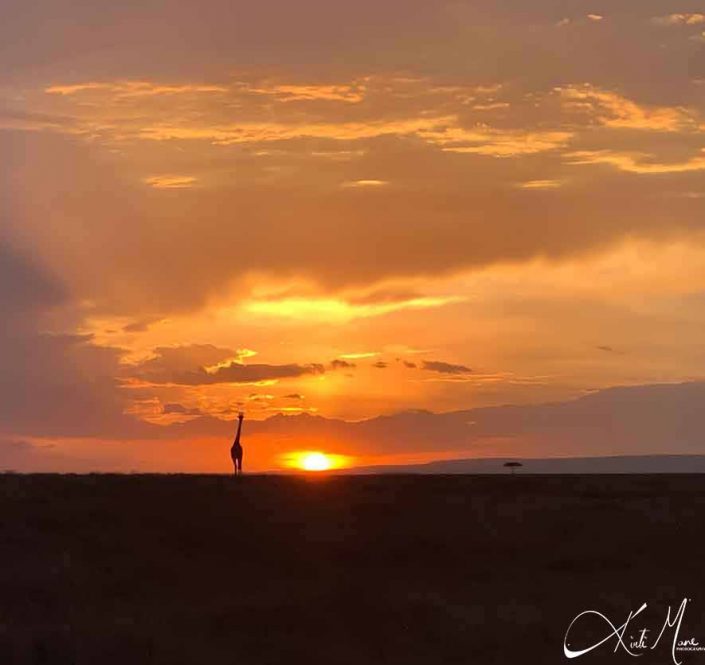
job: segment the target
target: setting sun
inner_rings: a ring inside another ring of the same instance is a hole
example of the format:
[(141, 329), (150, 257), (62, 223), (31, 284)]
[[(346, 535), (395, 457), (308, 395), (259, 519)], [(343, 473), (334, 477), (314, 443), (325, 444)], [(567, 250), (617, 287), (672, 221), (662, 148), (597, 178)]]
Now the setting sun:
[(305, 455), (301, 461), (301, 468), (308, 471), (321, 471), (331, 469), (331, 460), (325, 454), (318, 452), (314, 452)]
[(288, 467), (309, 472), (320, 472), (342, 467), (346, 466), (347, 458), (342, 455), (329, 454), (319, 451), (296, 451), (285, 456), (285, 463)]

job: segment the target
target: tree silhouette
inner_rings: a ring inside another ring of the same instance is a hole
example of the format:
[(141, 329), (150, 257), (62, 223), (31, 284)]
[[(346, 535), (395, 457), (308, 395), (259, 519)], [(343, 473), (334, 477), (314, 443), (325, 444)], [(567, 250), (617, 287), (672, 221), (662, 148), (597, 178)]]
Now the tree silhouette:
[(503, 466), (511, 469), (511, 474), (514, 475), (515, 470), (518, 468), (523, 466), (520, 462), (512, 461), (510, 462), (505, 462)]

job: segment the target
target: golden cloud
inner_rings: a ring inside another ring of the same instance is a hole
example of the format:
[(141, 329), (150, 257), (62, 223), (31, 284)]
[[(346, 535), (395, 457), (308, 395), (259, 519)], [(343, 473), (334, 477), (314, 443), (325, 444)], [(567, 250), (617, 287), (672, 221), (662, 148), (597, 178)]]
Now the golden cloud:
[(564, 182), (560, 180), (548, 179), (544, 179), (542, 180), (532, 180), (523, 182), (518, 185), (519, 188), (532, 190), (555, 189), (560, 187)]
[(359, 84), (339, 85), (292, 85), (274, 84), (270, 86), (246, 88), (249, 92), (280, 97), (286, 101), (316, 100), (331, 101), (340, 101), (350, 103), (359, 103), (365, 98), (365, 87)]
[(589, 84), (558, 88), (567, 108), (588, 113), (600, 124), (607, 127), (672, 132), (695, 127), (694, 113), (682, 107), (646, 107), (616, 93), (598, 88)]
[(572, 164), (610, 164), (623, 171), (639, 174), (657, 174), (680, 173), (694, 171), (705, 170), (705, 154), (696, 156), (682, 162), (674, 162), (666, 163), (649, 161), (650, 156), (643, 153), (634, 153), (604, 150), (596, 150), (594, 151), (578, 151), (569, 153), (568, 157), (572, 159)]
[[(439, 85), (426, 79), (391, 77), (365, 77), (347, 83), (325, 84), (297, 84), (266, 80), (258, 82), (235, 81), (228, 84), (177, 84), (125, 80), (51, 85), (44, 88), (44, 98), (32, 98), (35, 105), (44, 105), (54, 97), (62, 101), (57, 108), (73, 120), (71, 131), (104, 141), (149, 140), (205, 141), (215, 145), (227, 145), (289, 141), (303, 138), (354, 141), (389, 136), (414, 136), (450, 152), (464, 152), (500, 157), (529, 154), (552, 150), (568, 141), (572, 133), (560, 130), (501, 129), (481, 124), (468, 128), (460, 118), (469, 106), (477, 113), (508, 112), (510, 102), (495, 98), (504, 89), (498, 84), (481, 86)], [(353, 107), (364, 99), (370, 103), (362, 119), (356, 119), (346, 108)], [(307, 105), (305, 114), (289, 110), (292, 100)], [(231, 122), (232, 108), (238, 108), (239, 121)], [(344, 102), (345, 106), (330, 107), (330, 102)]]
[(498, 157), (508, 157), (532, 154), (558, 149), (568, 143), (573, 135), (570, 131), (543, 131), (501, 130), (483, 126), (473, 129), (467, 129), (454, 124), (448, 124), (442, 128), (434, 127), (419, 131), (421, 137), (434, 144), (440, 145), (445, 152), (470, 153)]
[(652, 23), (661, 26), (690, 25), (697, 25), (705, 23), (705, 14), (699, 13), (675, 13), (673, 14), (652, 18)]
[(159, 189), (179, 189), (190, 188), (196, 183), (197, 179), (192, 176), (164, 175), (159, 175), (146, 178), (144, 182), (154, 188)]
[(196, 84), (174, 85), (157, 84), (149, 81), (117, 81), (115, 82), (91, 82), (68, 85), (56, 85), (48, 86), (44, 90), (47, 94), (64, 96), (83, 95), (97, 92), (103, 96), (107, 93), (118, 98), (143, 97), (166, 95), (181, 95), (205, 93), (220, 93), (227, 92), (230, 88), (220, 85), (210, 85)]
[(198, 126), (159, 124), (144, 127), (139, 130), (139, 138), (159, 141), (172, 140), (204, 140), (220, 145), (282, 141), (303, 138), (316, 138), (336, 140), (355, 140), (373, 138), (388, 135), (411, 135), (434, 129), (455, 121), (452, 117), (433, 117), (431, 118), (410, 118), (398, 120), (365, 122), (315, 123), (298, 124), (294, 123), (260, 122), (246, 122), (228, 125)]
[(347, 181), (342, 184), (343, 187), (350, 188), (372, 188), (384, 186), (389, 184), (388, 181), (371, 179), (363, 179), (361, 180)]
[(414, 310), (440, 307), (464, 300), (461, 296), (426, 296), (391, 302), (386, 302), (363, 304), (354, 304), (338, 298), (289, 298), (277, 300), (250, 300), (242, 303), (242, 309), (248, 313), (267, 317), (311, 321), (319, 321), (342, 322), (360, 318), (367, 318), (405, 310)]

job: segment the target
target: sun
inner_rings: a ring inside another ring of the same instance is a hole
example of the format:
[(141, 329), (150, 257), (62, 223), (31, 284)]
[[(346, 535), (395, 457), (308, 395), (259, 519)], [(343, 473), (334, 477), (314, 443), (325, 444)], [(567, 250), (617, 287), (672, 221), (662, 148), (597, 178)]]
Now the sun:
[(347, 466), (349, 461), (348, 457), (341, 455), (327, 453), (320, 451), (294, 451), (283, 456), (283, 461), (285, 465), (291, 468), (309, 472), (322, 472)]
[(332, 466), (332, 461), (327, 455), (321, 452), (311, 452), (304, 455), (300, 461), (301, 468), (307, 471), (324, 471), (330, 469)]

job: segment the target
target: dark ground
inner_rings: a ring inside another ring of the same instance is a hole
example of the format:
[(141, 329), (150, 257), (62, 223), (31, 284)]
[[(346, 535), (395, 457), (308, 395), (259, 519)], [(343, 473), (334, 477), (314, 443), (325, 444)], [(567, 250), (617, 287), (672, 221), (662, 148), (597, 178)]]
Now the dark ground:
[[(705, 642), (705, 537), (705, 477), (693, 475), (627, 476), (452, 476), (281, 477), (157, 476), (25, 476), (0, 474), (0, 663), (77, 663), (81, 665), (200, 664), (410, 665), (425, 664), (672, 663), (670, 643), (637, 659), (614, 651), (614, 641), (572, 662), (563, 655), (563, 636), (572, 618), (585, 609), (598, 609), (620, 624), (645, 601), (650, 606), (637, 621), (659, 632), (667, 606), (691, 597), (680, 636)], [(704, 652), (680, 654), (679, 661), (705, 664)], [(607, 633), (602, 623), (595, 634)]]

